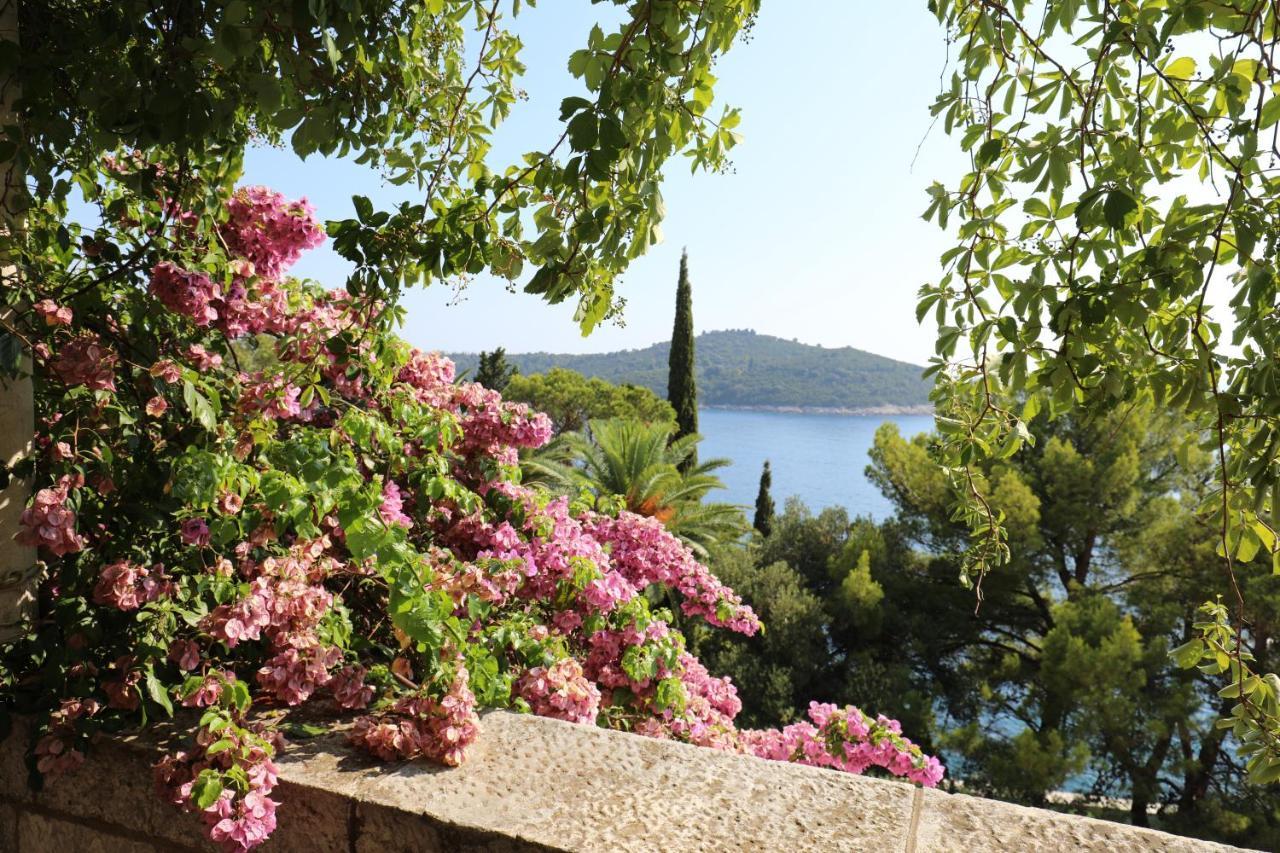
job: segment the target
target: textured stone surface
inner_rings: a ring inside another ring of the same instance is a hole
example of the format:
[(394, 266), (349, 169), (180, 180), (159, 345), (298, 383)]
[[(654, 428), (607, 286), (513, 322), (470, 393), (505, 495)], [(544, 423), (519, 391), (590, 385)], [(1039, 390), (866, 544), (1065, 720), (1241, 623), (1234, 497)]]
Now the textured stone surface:
[(17, 824), (19, 817), (19, 811), (13, 806), (6, 803), (0, 803), (0, 850), (17, 850)]
[(17, 827), (17, 841), (13, 849), (21, 853), (101, 853), (154, 853), (188, 849), (161, 843), (150, 843), (143, 837), (113, 832), (111, 828), (78, 823), (43, 814), (27, 812), (20, 815)]
[[(354, 752), (340, 733), (298, 742), (281, 758), (280, 827), (262, 853), (509, 853), (557, 850), (590, 851), (901, 851), (905, 853), (1014, 853), (1025, 850), (1214, 852), (1230, 848), (1116, 824), (974, 798), (919, 790), (908, 784), (772, 762), (550, 720), (497, 712), (483, 717), (483, 732), (465, 767), (451, 770), (419, 762), (384, 766)], [(81, 771), (34, 795), (25, 789), (23, 758), (31, 726), (19, 720), (15, 734), (0, 745), (0, 851), (108, 853), (124, 850), (213, 850), (202, 838), (199, 821), (164, 804), (154, 795), (149, 768), (158, 753), (155, 741), (127, 738), (101, 741)]]
[(325, 742), (283, 760), (281, 777), (339, 790), (394, 811), (377, 821), (395, 838), (394, 810), (408, 818), (421, 814), (457, 834), (498, 829), (509, 838), (537, 845), (586, 851), (675, 849), (696, 850), (787, 849), (866, 850), (895, 837), (904, 845), (911, 814), (913, 788), (904, 784), (878, 781), (695, 748), (549, 720), (495, 712), (484, 717), (482, 736), (470, 760), (461, 768), (450, 770), (417, 763), (369, 770), (340, 743)]
[(1073, 816), (964, 795), (951, 795), (936, 791), (922, 791), (915, 853), (1011, 853), (1024, 850), (1067, 850), (1088, 853), (1118, 853), (1122, 851), (1157, 851), (1161, 853), (1208, 853), (1241, 849), (1138, 828), (1113, 822)]

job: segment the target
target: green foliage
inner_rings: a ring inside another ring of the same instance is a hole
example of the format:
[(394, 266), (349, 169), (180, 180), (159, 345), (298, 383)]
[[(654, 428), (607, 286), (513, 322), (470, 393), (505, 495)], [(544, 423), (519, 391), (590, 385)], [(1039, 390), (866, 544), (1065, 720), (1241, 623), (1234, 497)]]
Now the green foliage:
[[(1280, 801), (1242, 790), (1223, 729), (1213, 724), (1224, 703), (1210, 667), (1188, 671), (1182, 657), (1199, 659), (1200, 647), (1169, 654), (1199, 632), (1197, 604), (1221, 582), (1215, 530), (1196, 518), (1213, 462), (1180, 420), (1145, 407), (1097, 418), (1037, 418), (1030, 426), (1035, 442), (1007, 458), (974, 466), (978, 492), (1005, 509), (1009, 563), (982, 579), (980, 607), (952, 582), (969, 539), (969, 528), (952, 514), (946, 475), (937, 463), (945, 440), (938, 436), (906, 441), (889, 425), (878, 432), (869, 473), (895, 505), (898, 514), (889, 527), (902, 537), (884, 560), (872, 558), (872, 579), (883, 587), (883, 635), (908, 639), (879, 654), (904, 656), (939, 698), (950, 727), (939, 743), (965, 756), (960, 775), (977, 790), (1034, 804), (1083, 772), (1095, 795), (1131, 799), (1130, 821), (1146, 826), (1148, 804), (1177, 804), (1177, 814), (1160, 814), (1160, 825), (1179, 832), (1204, 833), (1203, 816), (1225, 809), (1244, 816), (1237, 829), (1216, 837), (1249, 845), (1273, 847), (1279, 830), (1274, 811)], [(1263, 573), (1250, 581), (1246, 595), (1259, 606), (1249, 643), (1271, 633), (1280, 603), (1280, 579)]]
[(770, 491), (772, 482), (772, 478), (769, 461), (767, 459), (763, 464), (757, 497), (755, 503), (755, 510), (752, 527), (765, 537), (769, 537), (772, 529), (775, 512), (775, 505)]
[[(942, 436), (903, 438), (892, 424), (878, 431), (868, 475), (894, 504), (895, 516), (880, 525), (830, 508), (815, 516), (793, 499), (777, 517), (772, 534), (743, 553), (712, 552), (711, 563), (761, 613), (769, 632), (755, 638), (723, 638), (693, 630), (689, 642), (703, 660), (733, 675), (744, 702), (743, 718), (761, 726), (794, 719), (809, 698), (876, 704), (901, 719), (931, 747), (946, 750), (966, 790), (1037, 805), (1063, 787), (1135, 802), (1120, 819), (1269, 850), (1280, 840), (1280, 798), (1244, 786), (1245, 770), (1231, 756), (1250, 731), (1216, 726), (1214, 720), (1235, 701), (1218, 680), (1218, 661), (1230, 668), (1235, 641), (1223, 610), (1199, 613), (1197, 604), (1221, 583), (1214, 531), (1195, 515), (1213, 462), (1182, 420), (1141, 408), (1097, 419), (1039, 417), (1030, 424), (1035, 441), (1004, 460), (986, 461), (974, 471), (980, 493), (1004, 507), (1011, 561), (982, 580), (980, 605), (955, 581), (971, 531), (952, 514), (950, 482), (938, 462)], [(1270, 669), (1280, 662), (1268, 641), (1280, 627), (1280, 579), (1262, 570), (1268, 558), (1259, 553), (1244, 584), (1253, 619), (1244, 639), (1245, 656)], [(1242, 686), (1268, 708), (1274, 684), (1246, 679)], [(779, 621), (784, 613), (804, 613), (803, 630)], [(1198, 639), (1216, 619), (1213, 644)]]
[(558, 433), (583, 431), (590, 421), (619, 418), (648, 423), (674, 425), (675, 415), (669, 404), (648, 388), (632, 385), (615, 385), (598, 378), (588, 379), (581, 374), (569, 369), (553, 367), (543, 373), (527, 375), (517, 373), (511, 379), (504, 394), (506, 399), (528, 403), (533, 409), (548, 414)]
[[(662, 237), (661, 171), (672, 156), (689, 156), (695, 168), (719, 169), (738, 140), (736, 110), (713, 111), (716, 60), (757, 12), (758, 0), (730, 0), (705, 8), (675, 3), (613, 1), (622, 12), (617, 30), (592, 27), (586, 44), (568, 57), (575, 90), (561, 103), (562, 132), (505, 169), (490, 169), (491, 135), (520, 97), (521, 41), (506, 22), (534, 2), (486, 0), (268, 2), (264, 0), (188, 2), (163, 7), (137, 0), (101, 4), (40, 0), (18, 4), (22, 49), (3, 52), (0, 73), (22, 82), (22, 122), (8, 128), (2, 161), (17, 157), (30, 177), (30, 198), (9, 198), (9, 211), (52, 208), (53, 218), (26, 235), (53, 246), (72, 191), (79, 190), (108, 223), (127, 213), (102, 196), (94, 176), (104, 154), (138, 149), (151, 160), (170, 158), (170, 169), (138, 179), (211, 223), (241, 167), (243, 149), (252, 141), (290, 145), (298, 155), (349, 156), (416, 192), (416, 198), (384, 211), (357, 195), (353, 217), (328, 224), (335, 250), (354, 266), (346, 290), (391, 299), (406, 285), (489, 272), (517, 282), (531, 269), (525, 289), (552, 302), (578, 298), (577, 320), (585, 332), (616, 310), (613, 282), (629, 263)], [(109, 269), (136, 262), (128, 248), (95, 238), (85, 256), (78, 229), (63, 229), (60, 250)]]
[[(984, 493), (977, 474), (989, 460), (1009, 456), (1025, 441), (1035, 413), (1123, 411), (1151, 403), (1178, 411), (1216, 458), (1216, 488), (1202, 492), (1196, 519), (1216, 531), (1224, 582), (1203, 592), (1227, 592), (1237, 633), (1253, 616), (1241, 573), (1266, 569), (1252, 558), (1261, 551), (1278, 567), (1280, 396), (1273, 378), (1280, 327), (1275, 321), (1277, 236), (1280, 230), (1274, 139), (1280, 114), (1280, 73), (1273, 62), (1280, 12), (1272, 3), (1148, 2), (991, 3), (984, 0), (934, 0), (929, 4), (958, 50), (955, 69), (932, 110), (971, 156), (971, 169), (949, 186), (934, 184), (926, 217), (955, 228), (956, 246), (944, 254), (942, 277), (920, 290), (919, 316), (932, 313), (939, 326), (935, 364), (943, 466), (974, 538), (962, 570), (973, 579), (1013, 558), (998, 496)], [(1280, 778), (1280, 726), (1243, 691), (1231, 724), (1252, 728), (1245, 740), (1253, 779)], [(1243, 655), (1235, 651), (1231, 683), (1251, 677)]]
[(933, 721), (933, 697), (921, 691), (922, 683), (901, 651), (890, 652), (894, 641), (905, 644), (911, 638), (891, 634), (897, 625), (881, 626), (884, 611), (894, 603), (875, 601), (881, 582), (858, 567), (869, 563), (881, 572), (887, 545), (881, 531), (867, 519), (850, 520), (844, 509), (828, 508), (815, 516), (798, 500), (792, 497), (777, 517), (770, 537), (755, 541), (748, 550), (713, 549), (708, 563), (748, 601), (765, 622), (767, 631), (757, 637), (727, 640), (696, 629), (688, 633), (691, 647), (700, 658), (731, 674), (744, 704), (742, 718), (756, 725), (772, 725), (802, 718), (810, 700), (839, 702), (852, 701), (853, 697), (873, 697), (900, 714), (915, 734), (928, 741)]
[[(696, 337), (698, 402), (705, 406), (817, 407), (854, 410), (888, 406), (927, 407), (931, 382), (921, 379), (921, 368), (847, 347), (831, 349), (803, 344), (745, 330), (706, 332)], [(541, 373), (555, 367), (564, 367), (614, 383), (635, 383), (666, 397), (670, 343), (664, 342), (642, 349), (600, 354), (526, 353), (507, 356), (524, 373)], [(449, 354), (462, 369), (476, 365), (475, 354)]]
[(481, 352), (479, 356), (479, 362), (475, 377), (475, 381), (479, 384), (494, 391), (503, 392), (507, 387), (511, 380), (518, 372), (518, 368), (506, 361), (504, 348), (499, 347), (490, 353)]
[(747, 531), (741, 509), (733, 505), (703, 501), (709, 493), (724, 486), (712, 472), (729, 464), (724, 458), (689, 464), (701, 436), (695, 434), (673, 439), (673, 426), (668, 423), (648, 424), (634, 420), (616, 419), (590, 422), (590, 433), (567, 433), (560, 438), (566, 461), (549, 464), (535, 457), (532, 467), (541, 481), (566, 494), (576, 495), (585, 490), (598, 499), (620, 498), (623, 507), (640, 515), (656, 518), (701, 557), (714, 545), (732, 542)]
[[(698, 403), (695, 373), (696, 356), (693, 326), (691, 284), (688, 277), (688, 265), (687, 252), (683, 252), (681, 259), (676, 299), (676, 307), (668, 363), (667, 398), (675, 412), (677, 428), (673, 435), (673, 440), (695, 434), (698, 430)], [(696, 465), (696, 450), (684, 464), (689, 466)]]
[(759, 635), (743, 642), (729, 641), (694, 626), (687, 632), (691, 650), (706, 662), (714, 661), (719, 671), (731, 674), (745, 708), (739, 718), (748, 726), (762, 727), (803, 717), (802, 697), (813, 695), (822, 676), (830, 664), (823, 630), (825, 619), (821, 600), (807, 589), (801, 576), (783, 561), (762, 564), (757, 556), (738, 548), (714, 549), (710, 561), (719, 577), (753, 605), (767, 629)]

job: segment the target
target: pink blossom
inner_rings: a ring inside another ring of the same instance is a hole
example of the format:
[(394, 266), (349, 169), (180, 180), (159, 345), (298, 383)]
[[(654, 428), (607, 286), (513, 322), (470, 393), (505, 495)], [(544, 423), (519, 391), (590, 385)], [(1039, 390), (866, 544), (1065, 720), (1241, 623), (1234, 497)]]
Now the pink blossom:
[(170, 593), (171, 585), (164, 573), (162, 564), (148, 569), (124, 560), (104, 566), (101, 570), (93, 595), (95, 603), (127, 611), (137, 609), (148, 602)]
[(15, 538), (19, 544), (42, 547), (54, 555), (59, 556), (80, 551), (85, 545), (85, 540), (76, 533), (76, 513), (67, 506), (71, 479), (64, 476), (56, 487), (42, 489), (37, 492), (31, 504), (24, 510), (19, 519), (21, 529)]
[(361, 709), (366, 707), (373, 697), (374, 693), (373, 688), (365, 683), (366, 670), (360, 666), (346, 666), (334, 673), (329, 683), (329, 687), (337, 704), (344, 709)]
[(479, 735), (479, 720), (475, 712), (475, 697), (468, 688), (468, 671), (459, 663), (455, 676), (445, 695), (440, 698), (418, 695), (404, 697), (397, 701), (388, 714), (377, 717), (366, 716), (358, 719), (350, 735), (352, 742), (384, 760), (425, 756), (450, 766), (458, 766), (464, 761), (466, 748)]
[(573, 658), (565, 658), (548, 667), (536, 667), (529, 670), (516, 681), (514, 691), (527, 701), (535, 714), (585, 724), (594, 723), (598, 714), (601, 696), (597, 687), (584, 676), (581, 665)]
[(218, 318), (218, 313), (210, 303), (217, 295), (216, 287), (208, 275), (201, 272), (193, 272), (185, 270), (168, 261), (163, 261), (152, 267), (149, 292), (171, 311), (191, 318), (197, 326), (208, 326)]
[(181, 377), (181, 369), (174, 361), (167, 359), (163, 359), (155, 362), (151, 367), (149, 371), (150, 375), (156, 378), (160, 378), (167, 383), (172, 384), (178, 382)]
[(330, 680), (329, 670), (341, 661), (341, 652), (336, 647), (308, 644), (301, 648), (290, 646), (270, 659), (258, 670), (257, 680), (264, 693), (276, 697), (292, 707), (306, 701), (315, 690), (328, 684)]
[(93, 390), (116, 390), (113, 371), (119, 357), (103, 344), (95, 333), (86, 332), (62, 345), (51, 367), (55, 374), (67, 385), (71, 387), (82, 385)]
[(183, 671), (191, 671), (200, 665), (200, 650), (198, 644), (191, 640), (175, 640), (170, 645), (168, 652), (168, 659), (172, 661)]
[(201, 372), (207, 372), (221, 366), (223, 362), (222, 356), (217, 353), (211, 353), (204, 346), (197, 344), (191, 344), (186, 348), (185, 353), (186, 358), (191, 361), (197, 370)]
[(233, 672), (222, 670), (215, 670), (206, 674), (198, 687), (182, 699), (182, 705), (186, 707), (207, 707), (217, 704), (222, 694), (224, 687), (233, 684), (237, 679)]
[(290, 201), (281, 194), (260, 186), (239, 188), (227, 204), (229, 219), (220, 231), (230, 252), (250, 262), (258, 276), (277, 281), (287, 268), (295, 262), (304, 250), (321, 245), (325, 239), (324, 230), (315, 219), (313, 210), (306, 200)]
[(77, 738), (76, 721), (82, 718), (94, 716), (100, 709), (100, 704), (94, 699), (64, 699), (57, 710), (51, 714), (48, 724), (48, 732), (39, 739), (34, 750), (37, 770), (46, 777), (55, 778), (77, 768), (84, 761), (85, 755), (73, 746)]
[(73, 318), (73, 313), (70, 307), (59, 305), (51, 299), (41, 299), (31, 307), (43, 317), (47, 325), (52, 326), (69, 325)]
[(413, 520), (403, 512), (403, 503), (399, 487), (394, 481), (388, 480), (383, 487), (381, 504), (379, 510), (381, 518), (387, 526), (396, 525), (409, 529), (413, 527)]
[(141, 680), (142, 672), (135, 668), (136, 661), (132, 655), (118, 657), (112, 668), (116, 676), (102, 682), (103, 691), (108, 694), (108, 707), (128, 711), (134, 711), (139, 707), (141, 699), (137, 686)]
[(201, 547), (208, 545), (210, 538), (210, 532), (206, 521), (201, 518), (191, 518), (183, 522), (180, 528), (180, 537), (185, 544)]
[(226, 791), (206, 812), (206, 822), (210, 824), (209, 837), (227, 853), (241, 853), (252, 849), (265, 842), (276, 826), (275, 810), (277, 805), (274, 800), (257, 790), (252, 790), (237, 800), (231, 791)]
[(226, 515), (234, 515), (238, 513), (243, 506), (243, 498), (238, 494), (234, 492), (224, 492), (217, 498), (217, 506), (220, 512)]
[(148, 415), (155, 418), (159, 418), (167, 411), (168, 405), (167, 400), (161, 395), (156, 395), (146, 402), (145, 410)]

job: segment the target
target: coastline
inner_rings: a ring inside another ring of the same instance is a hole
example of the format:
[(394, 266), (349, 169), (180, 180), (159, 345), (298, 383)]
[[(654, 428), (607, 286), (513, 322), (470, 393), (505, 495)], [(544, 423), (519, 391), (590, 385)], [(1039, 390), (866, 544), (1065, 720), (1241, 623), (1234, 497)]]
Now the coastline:
[(768, 412), (775, 413), (862, 416), (933, 415), (935, 409), (930, 405), (899, 405), (889, 404), (876, 406), (847, 408), (842, 407), (796, 406), (702, 404), (700, 408), (720, 410)]

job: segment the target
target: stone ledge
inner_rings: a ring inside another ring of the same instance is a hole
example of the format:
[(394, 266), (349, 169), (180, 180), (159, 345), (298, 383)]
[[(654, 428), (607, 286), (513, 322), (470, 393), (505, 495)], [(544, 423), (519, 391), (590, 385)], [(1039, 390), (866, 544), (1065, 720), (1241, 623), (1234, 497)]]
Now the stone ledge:
[[(449, 769), (421, 763), (374, 764), (353, 751), (338, 733), (296, 743), (280, 758), (279, 829), (262, 851), (356, 851), (503, 851), (801, 850), (1005, 853), (1022, 850), (1153, 851), (1205, 853), (1238, 849), (1124, 825), (917, 788), (908, 784), (774, 762), (562, 722), (493, 711), (483, 717), (483, 733), (463, 768)], [(155, 743), (132, 738), (102, 741), (79, 772), (34, 795), (25, 785), (25, 725), (0, 745), (0, 848), (32, 853), (74, 847), (77, 853), (208, 850), (197, 820), (161, 802), (153, 792), (149, 767), (157, 751)]]

